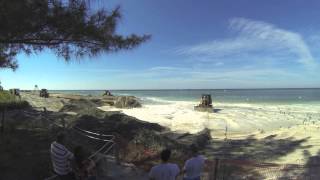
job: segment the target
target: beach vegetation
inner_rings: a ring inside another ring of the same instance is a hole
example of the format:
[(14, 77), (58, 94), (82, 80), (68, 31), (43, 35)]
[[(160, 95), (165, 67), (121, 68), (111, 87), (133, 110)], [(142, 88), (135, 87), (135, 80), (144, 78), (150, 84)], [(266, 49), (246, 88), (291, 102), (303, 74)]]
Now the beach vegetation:
[(9, 68), (15, 70), (18, 66), (16, 58), (17, 54), (23, 52), (27, 54), (32, 54), (40, 52), (46, 49), (52, 50), (58, 57), (61, 57), (68, 61), (73, 57), (94, 56), (102, 52), (110, 53), (125, 49), (131, 49), (135, 47), (149, 39), (151, 35), (137, 35), (135, 34), (121, 35), (116, 32), (117, 26), (121, 16), (119, 7), (109, 10), (102, 8), (94, 10), (90, 6), (90, 1), (82, 0), (27, 0), (23, 1), (19, 0), (0, 0), (0, 20), (1, 24), (0, 33), (0, 68)]
[(26, 101), (21, 100), (21, 99), (16, 96), (12, 95), (7, 91), (0, 91), (0, 109), (1, 111), (5, 110), (18, 109), (29, 107), (29, 103)]

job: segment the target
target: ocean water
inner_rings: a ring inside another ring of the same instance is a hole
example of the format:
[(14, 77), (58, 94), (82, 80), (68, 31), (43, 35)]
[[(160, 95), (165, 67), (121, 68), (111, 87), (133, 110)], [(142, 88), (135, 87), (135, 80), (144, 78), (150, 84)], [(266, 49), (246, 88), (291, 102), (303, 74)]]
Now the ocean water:
[[(139, 98), (145, 103), (160, 103), (166, 101), (193, 101), (191, 102), (199, 101), (201, 97), (201, 94), (212, 94), (213, 102), (220, 103), (236, 103), (259, 104), (315, 104), (320, 103), (320, 88), (318, 89), (232, 89), (218, 90), (208, 89), (186, 90), (112, 90), (111, 92), (116, 95), (131, 95), (135, 96)], [(104, 91), (100, 90), (61, 90), (57, 91), (52, 91), (50, 92), (68, 93), (86, 95), (101, 96)]]
[[(214, 141), (225, 141), (231, 139), (239, 139), (256, 138), (258, 143), (260, 139), (261, 142), (278, 139), (282, 144), (287, 138), (289, 141), (296, 140), (303, 142), (303, 147), (293, 150), (287, 147), (290, 152), (284, 157), (273, 160), (277, 163), (292, 163), (303, 162), (305, 151), (309, 152), (311, 156), (317, 155), (319, 151), (320, 135), (320, 89), (259, 89), (237, 90), (233, 89), (221, 90), (213, 90), (206, 89), (202, 90), (111, 90), (112, 93), (118, 95), (132, 95), (138, 97), (142, 103), (142, 108), (122, 109), (118, 109), (111, 106), (104, 106), (99, 108), (106, 111), (121, 111), (121, 112), (147, 122), (157, 123), (168, 128), (173, 131), (180, 132), (197, 133), (205, 128), (210, 130), (211, 135)], [(194, 106), (198, 104), (200, 100), (201, 94), (211, 94), (213, 99), (213, 106), (216, 111), (212, 112), (199, 112), (194, 110)], [(101, 96), (104, 91), (52, 91), (54, 92)], [(203, 151), (211, 154), (213, 149), (208, 149)], [(213, 148), (216, 145), (212, 144)]]
[[(168, 127), (174, 131), (196, 133), (206, 128), (210, 129), (214, 137), (224, 136), (226, 130), (230, 134), (246, 135), (261, 132), (271, 132), (279, 130), (282, 128), (290, 128), (308, 123), (313, 125), (318, 123), (320, 129), (320, 89), (259, 89), (237, 90), (233, 89), (221, 90), (211, 90), (206, 89), (202, 90), (112, 90), (111, 92), (116, 95), (132, 95), (138, 97), (142, 103), (142, 108), (124, 109), (116, 109), (112, 107), (101, 107), (102, 110), (108, 111), (119, 110), (128, 115), (133, 116), (141, 120), (156, 123)], [(201, 94), (211, 94), (213, 99), (213, 106), (216, 111), (211, 113), (205, 112), (198, 112), (194, 110), (194, 106), (200, 103)], [(89, 91), (50, 91), (52, 92), (67, 93), (97, 96), (101, 96), (104, 91), (99, 90)]]

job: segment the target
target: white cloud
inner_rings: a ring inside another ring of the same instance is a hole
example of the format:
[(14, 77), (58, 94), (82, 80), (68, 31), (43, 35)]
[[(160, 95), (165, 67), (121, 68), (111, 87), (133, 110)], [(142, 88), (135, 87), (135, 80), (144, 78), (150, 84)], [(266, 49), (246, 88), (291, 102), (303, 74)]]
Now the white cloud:
[(57, 69), (57, 71), (66, 72), (75, 72), (92, 73), (112, 73), (125, 72), (128, 70), (124, 69), (115, 69), (99, 68), (71, 68), (67, 69)]
[(133, 78), (145, 83), (146, 86), (154, 88), (168, 87), (173, 88), (264, 88), (287, 87), (310, 87), (314, 86), (316, 80), (305, 81), (305, 76), (297, 73), (287, 71), (282, 69), (272, 68), (258, 69), (250, 67), (240, 69), (234, 68), (224, 69), (220, 68), (214, 69), (182, 68), (167, 67), (169, 68), (152, 67), (154, 68), (145, 69), (130, 75), (119, 75), (123, 78)]
[(219, 62), (215, 63), (215, 66), (223, 66), (225, 64), (222, 62)]
[(156, 66), (158, 67), (153, 67), (147, 70), (148, 71), (156, 72), (161, 71), (175, 71), (186, 70), (187, 68), (178, 67), (164, 66)]
[(262, 69), (258, 69), (249, 67), (240, 69), (206, 69), (190, 68), (160, 67), (153, 67), (148, 69), (140, 71), (129, 76), (134, 77), (155, 79), (159, 80), (160, 79), (168, 79), (163, 77), (171, 76), (170, 80), (171, 79), (180, 80), (187, 79), (195, 81), (204, 81), (227, 80), (249, 80), (268, 79), (272, 79), (272, 77), (277, 77), (277, 78), (281, 77), (286, 79), (295, 78), (299, 77), (299, 74), (291, 73), (281, 69), (266, 69), (268, 68)]
[(242, 18), (234, 18), (229, 21), (231, 31), (236, 32), (236, 36), (232, 38), (211, 41), (188, 47), (180, 48), (176, 51), (180, 54), (202, 56), (207, 56), (212, 59), (224, 57), (237, 57), (243, 55), (256, 57), (256, 53), (263, 58), (270, 57), (269, 59), (277, 60), (277, 59), (284, 59), (281, 57), (287, 57), (288, 60), (297, 62), (309, 68), (313, 68), (317, 66), (317, 64), (308, 46), (301, 35), (295, 32), (283, 29), (269, 23)]
[[(319, 75), (315, 74), (315, 71), (306, 71), (300, 74), (302, 67), (314, 68), (318, 66), (316, 61), (303, 37), (298, 33), (283, 29), (269, 23), (241, 18), (235, 18), (230, 20), (229, 27), (233, 33), (229, 38), (216, 40), (187, 47), (182, 47), (177, 50), (178, 54), (188, 55), (183, 64), (176, 66), (169, 64), (142, 69), (131, 70), (129, 69), (113, 69), (109, 70), (101, 69), (84, 69), (84, 71), (92, 71), (100, 76), (100, 72), (105, 73), (109, 73), (109, 77), (114, 80), (114, 84), (110, 84), (111, 80), (105, 78), (105, 76), (101, 76), (108, 86), (133, 87), (156, 88), (170, 87), (171, 88), (239, 88), (292, 87), (311, 87), (317, 85), (319, 81)], [(291, 66), (296, 64), (298, 68), (291, 69), (286, 67), (289, 62)], [(314, 36), (312, 40), (316, 41), (319, 38)], [(122, 82), (126, 82), (125, 85), (118, 85)], [(188, 62), (189, 58), (193, 60)]]

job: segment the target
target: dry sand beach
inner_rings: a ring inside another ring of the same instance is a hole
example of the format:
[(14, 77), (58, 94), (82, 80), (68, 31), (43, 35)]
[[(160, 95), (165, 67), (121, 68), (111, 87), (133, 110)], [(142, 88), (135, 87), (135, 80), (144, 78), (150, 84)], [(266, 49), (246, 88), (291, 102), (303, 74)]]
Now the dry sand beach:
[[(287, 139), (302, 140), (299, 148), (292, 150), (287, 146), (289, 153), (275, 159), (266, 157), (262, 160), (278, 163), (296, 163), (303, 164), (308, 161), (308, 156), (314, 156), (320, 151), (320, 104), (315, 104), (307, 105), (303, 104), (281, 105), (256, 105), (241, 103), (236, 104), (218, 103), (213, 104), (216, 110), (216, 113), (196, 112), (192, 108), (198, 102), (182, 101), (166, 101), (162, 100), (163, 104), (153, 105), (145, 105), (141, 108), (133, 109), (123, 109), (122, 112), (126, 114), (148, 122), (158, 123), (163, 126), (168, 127), (173, 131), (195, 133), (207, 128), (211, 130), (211, 136), (216, 140), (243, 140), (249, 137), (259, 140), (263, 140), (269, 137), (273, 137), (273, 140), (283, 140)], [(99, 108), (106, 111), (115, 110), (106, 106)], [(256, 160), (260, 157), (254, 157)], [(241, 147), (241, 144), (236, 145)], [(307, 157), (306, 152), (309, 152)], [(245, 140), (243, 144), (245, 146)]]
[[(154, 102), (146, 101), (145, 97), (140, 97), (141, 107), (117, 107), (113, 105), (107, 105), (108, 97), (85, 95), (78, 93), (53, 93), (50, 98), (42, 98), (29, 93), (22, 93), (22, 99), (27, 100), (34, 109), (9, 112), (8, 118), (11, 119), (7, 125), (8, 137), (14, 132), (17, 137), (14, 142), (0, 150), (8, 154), (0, 158), (8, 160), (2, 167), (8, 169), (4, 177), (14, 177), (11, 171), (16, 171), (16, 167), (12, 166), (14, 162), (18, 163), (16, 158), (10, 159), (22, 147), (18, 147), (19, 140), (28, 141), (34, 138), (34, 146), (41, 147), (41, 157), (33, 161), (45, 165), (41, 168), (31, 164), (33, 170), (29, 169), (23, 172), (27, 178), (36, 177), (33, 172), (43, 172), (38, 175), (44, 177), (50, 175), (50, 160), (47, 147), (54, 136), (55, 126), (42, 118), (40, 107), (46, 107), (49, 112), (48, 117), (51, 117), (54, 122), (59, 124), (62, 117), (67, 121), (68, 129), (76, 126), (93, 132), (116, 133), (121, 136), (121, 144), (123, 165), (129, 162), (129, 166), (107, 165), (99, 165), (108, 169), (108, 176), (118, 177), (122, 179), (146, 179), (150, 167), (158, 162), (157, 152), (167, 146), (173, 148), (176, 152), (172, 160), (182, 166), (186, 157), (185, 152), (190, 144), (195, 142), (201, 144), (201, 153), (205, 154), (210, 160), (220, 159), (218, 174), (218, 179), (271, 179), (292, 177), (317, 179), (320, 153), (320, 107), (318, 103), (302, 104), (281, 104), (227, 103), (214, 102), (214, 113), (193, 111), (193, 107), (199, 102), (195, 101), (170, 100), (155, 98), (151, 98)], [(94, 151), (97, 148), (69, 130), (72, 142), (81, 144)], [(112, 98), (118, 101), (125, 101), (129, 99), (116, 96)], [(28, 148), (27, 153), (33, 155), (38, 153), (32, 149)], [(212, 167), (202, 176), (207, 177), (214, 168)], [(9, 153), (7, 148), (16, 149)], [(25, 163), (20, 163), (19, 167), (23, 168)], [(2, 143), (10, 143), (8, 140)], [(123, 105), (128, 103), (118, 103)], [(37, 143), (43, 144), (38, 146)]]

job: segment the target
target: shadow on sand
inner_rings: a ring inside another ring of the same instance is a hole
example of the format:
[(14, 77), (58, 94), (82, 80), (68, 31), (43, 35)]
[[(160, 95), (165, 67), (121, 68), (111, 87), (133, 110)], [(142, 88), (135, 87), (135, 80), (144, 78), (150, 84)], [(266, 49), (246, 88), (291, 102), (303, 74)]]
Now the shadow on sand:
[(214, 114), (215, 113), (218, 113), (223, 110), (221, 109), (213, 109)]
[[(276, 135), (272, 135), (259, 140), (253, 136), (249, 136), (244, 139), (234, 140), (211, 140), (211, 142), (206, 149), (204, 153), (211, 159), (219, 159), (219, 169), (217, 175), (218, 179), (289, 179), (294, 177), (298, 177), (301, 179), (312, 179), (320, 176), (320, 170), (319, 166), (320, 162), (320, 150), (317, 156), (310, 157), (308, 161), (305, 165), (291, 164), (282, 164), (266, 163), (268, 162), (277, 160), (299, 149), (302, 150), (313, 146), (304, 146), (303, 143), (307, 141), (309, 138), (300, 139), (288, 138), (282, 139), (278, 139)], [(304, 155), (307, 156), (308, 152)], [(301, 154), (302, 158), (303, 154)]]

